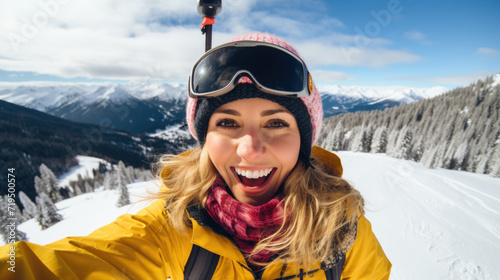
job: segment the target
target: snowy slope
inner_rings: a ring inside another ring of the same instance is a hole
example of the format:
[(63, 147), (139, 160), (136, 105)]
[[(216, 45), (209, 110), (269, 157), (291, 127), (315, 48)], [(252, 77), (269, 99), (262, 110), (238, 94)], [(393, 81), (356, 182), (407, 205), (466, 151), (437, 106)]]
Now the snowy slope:
[(498, 263), (498, 254), (500, 250), (500, 180), (485, 175), (441, 169), (431, 170), (418, 163), (396, 159), (380, 154), (366, 154), (347, 152), (339, 153), (344, 165), (344, 177), (358, 189), (366, 199), (367, 218), (372, 222), (373, 228), (386, 253), (393, 264), (393, 271), (391, 279), (500, 279), (500, 267)]
[[(391, 279), (500, 279), (500, 268), (497, 264), (497, 256), (500, 250), (500, 180), (484, 175), (440, 169), (431, 170), (418, 163), (391, 158), (382, 154), (369, 154), (346, 152), (339, 152), (344, 168), (344, 178), (360, 190), (366, 201), (366, 215), (371, 222), (374, 231), (393, 265)], [(27, 233), (30, 241), (41, 244), (46, 244), (68, 235), (86, 235), (95, 229), (112, 221), (121, 213), (134, 213), (149, 202), (141, 202), (132, 206), (114, 207), (119, 195), (114, 191), (98, 191), (69, 199), (56, 204), (65, 219), (44, 231), (32, 219), (20, 225), (19, 229)], [(152, 181), (128, 185), (131, 194), (140, 195), (146, 194), (146, 189), (155, 190), (156, 186)], [(135, 197), (132, 201), (140, 201), (141, 197)]]
[(40, 226), (33, 218), (19, 225), (18, 230), (25, 232), (30, 242), (41, 244), (47, 244), (67, 236), (82, 236), (87, 235), (96, 229), (112, 222), (119, 216), (126, 213), (133, 214), (147, 205), (152, 201), (144, 200), (141, 196), (147, 195), (147, 190), (154, 191), (155, 185), (151, 182), (137, 182), (139, 183), (129, 184), (128, 188), (132, 204), (119, 208), (115, 206), (119, 196), (118, 190), (97, 191), (93, 193), (87, 193), (55, 203), (64, 219), (60, 222), (45, 230), (41, 230)]
[(59, 177), (58, 181), (58, 185), (61, 187), (70, 186), (69, 181), (78, 181), (78, 174), (83, 178), (92, 177), (92, 169), (98, 170), (100, 162), (105, 163), (107, 162), (98, 158), (87, 156), (83, 156), (79, 155), (81, 156), (76, 156), (76, 160), (80, 163), (64, 174)]

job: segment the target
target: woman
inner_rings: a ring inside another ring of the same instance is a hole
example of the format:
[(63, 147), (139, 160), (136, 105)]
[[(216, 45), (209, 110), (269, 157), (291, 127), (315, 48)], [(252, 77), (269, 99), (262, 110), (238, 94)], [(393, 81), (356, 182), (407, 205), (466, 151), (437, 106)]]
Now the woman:
[[(187, 120), (191, 133), (201, 143), (199, 147), (179, 155), (162, 157), (158, 165), (163, 184), (156, 201), (135, 215), (123, 215), (111, 224), (101, 228), (86, 237), (71, 237), (43, 246), (22, 242), (15, 243), (16, 261), (16, 274), (7, 270), (6, 262), (2, 259), (1, 279), (58, 279), (211, 279), (368, 279), (388, 279), (391, 266), (373, 233), (370, 224), (363, 215), (363, 200), (359, 193), (341, 178), (342, 167), (337, 156), (313, 145), (318, 137), (322, 117), (321, 100), (304, 63), (293, 48), (277, 37), (266, 34), (248, 34), (208, 52), (196, 63), (190, 76)], [(1, 258), (5, 258), (10, 249), (5, 246), (0, 249)]]

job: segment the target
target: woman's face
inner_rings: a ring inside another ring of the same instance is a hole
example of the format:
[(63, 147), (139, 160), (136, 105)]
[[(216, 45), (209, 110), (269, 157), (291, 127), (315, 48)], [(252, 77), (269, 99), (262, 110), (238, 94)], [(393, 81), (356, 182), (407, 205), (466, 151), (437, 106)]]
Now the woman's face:
[(205, 144), (212, 162), (229, 187), (236, 199), (243, 203), (254, 205), (261, 205), (272, 199), (297, 162), (300, 148), (300, 133), (294, 116), (284, 107), (267, 99), (253, 98), (239, 100), (228, 103), (218, 108), (212, 115), (210, 119)]

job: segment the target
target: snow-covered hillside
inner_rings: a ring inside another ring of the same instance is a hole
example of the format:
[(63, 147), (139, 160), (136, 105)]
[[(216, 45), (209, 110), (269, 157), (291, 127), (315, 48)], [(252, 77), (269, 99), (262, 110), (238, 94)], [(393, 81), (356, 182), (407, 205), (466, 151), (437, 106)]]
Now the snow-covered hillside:
[(369, 154), (346, 152), (340, 152), (344, 168), (344, 178), (360, 190), (366, 201), (366, 215), (371, 222), (377, 236), (393, 265), (392, 279), (500, 279), (500, 267), (498, 263), (498, 254), (500, 250), (500, 180), (486, 175), (442, 169), (428, 169), (419, 163), (391, 158), (383, 154)]
[(85, 193), (56, 203), (59, 213), (63, 216), (63, 220), (45, 230), (41, 230), (41, 227), (35, 219), (31, 219), (19, 225), (18, 230), (25, 232), (30, 242), (41, 244), (47, 244), (67, 236), (80, 236), (87, 235), (96, 229), (112, 222), (119, 216), (126, 213), (133, 214), (149, 204), (151, 200), (146, 200), (140, 196), (148, 195), (147, 190), (154, 191), (155, 185), (151, 182), (137, 182), (139, 183), (129, 184), (128, 188), (131, 198), (132, 204), (118, 208), (115, 205), (118, 200), (119, 196), (118, 190), (97, 191), (93, 193)]
[[(346, 152), (339, 152), (344, 168), (344, 178), (360, 190), (366, 200), (366, 215), (371, 222), (374, 231), (393, 265), (391, 279), (500, 279), (500, 268), (497, 263), (497, 256), (500, 251), (500, 180), (484, 175), (440, 169), (428, 169), (419, 163), (391, 158), (383, 154), (369, 154)], [(114, 207), (119, 195), (114, 191), (99, 191), (82, 195), (56, 203), (64, 218), (61, 222), (43, 231), (33, 219), (19, 225), (19, 230), (26, 232), (32, 242), (46, 244), (69, 235), (86, 235), (95, 229), (112, 221), (121, 213), (134, 213), (146, 205), (148, 201), (118, 208)], [(153, 182), (142, 182), (128, 185), (129, 190), (132, 195), (146, 195), (146, 189), (153, 190), (157, 187)], [(140, 197), (136, 196), (133, 202), (142, 201)]]
[(79, 156), (75, 157), (80, 164), (74, 167), (66, 173), (61, 176), (58, 180), (58, 185), (61, 187), (66, 187), (70, 186), (70, 181), (78, 181), (78, 174), (83, 178), (88, 177), (92, 177), (92, 169), (98, 170), (99, 164), (101, 163), (106, 164), (110, 164), (105, 161), (101, 159), (93, 157), (87, 156)]

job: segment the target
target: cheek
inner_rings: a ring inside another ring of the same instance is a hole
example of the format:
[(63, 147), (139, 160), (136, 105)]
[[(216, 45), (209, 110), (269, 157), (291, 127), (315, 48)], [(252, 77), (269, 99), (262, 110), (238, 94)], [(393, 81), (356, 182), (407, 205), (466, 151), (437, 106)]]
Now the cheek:
[(221, 173), (224, 171), (220, 169), (224, 166), (224, 164), (230, 159), (232, 152), (231, 140), (226, 137), (221, 136), (216, 133), (207, 133), (206, 140), (205, 144), (210, 158), (217, 169)]
[(300, 134), (293, 134), (280, 137), (275, 137), (271, 143), (270, 147), (272, 147), (273, 153), (277, 159), (281, 162), (286, 169), (292, 169), (295, 165), (298, 159), (300, 148), (301, 141), (300, 140)]

